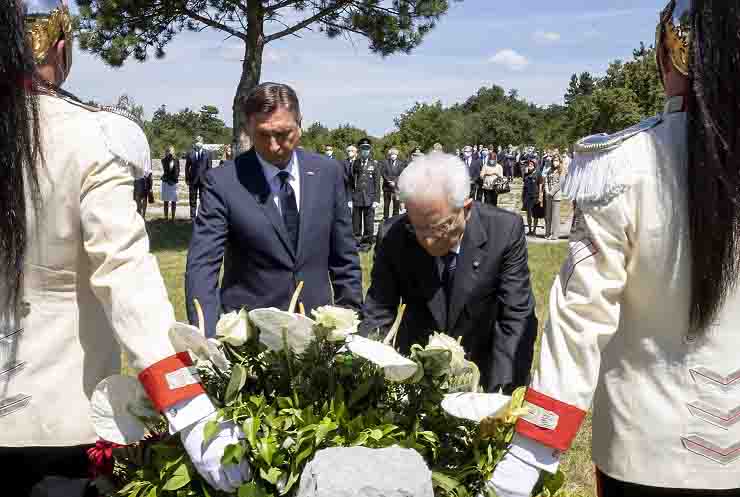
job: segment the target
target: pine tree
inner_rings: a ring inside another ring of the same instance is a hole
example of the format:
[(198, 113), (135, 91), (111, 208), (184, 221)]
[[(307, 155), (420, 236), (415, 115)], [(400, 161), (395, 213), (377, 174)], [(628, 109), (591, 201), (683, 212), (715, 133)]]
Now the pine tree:
[[(299, 34), (302, 30), (316, 28), (332, 39), (344, 34), (355, 34), (368, 38), (371, 52), (385, 56), (395, 53), (408, 53), (420, 44), (425, 36), (448, 10), (449, 0), (396, 0), (389, 2), (373, 0), (106, 0), (77, 0), (80, 11), (80, 27), (79, 38), (81, 47), (99, 56), (110, 65), (120, 66), (132, 56), (139, 61), (146, 60), (152, 50), (157, 58), (164, 57), (166, 45), (179, 33), (185, 30), (197, 32), (207, 28), (215, 29), (243, 42), (244, 52), (241, 77), (238, 83), (233, 106), (235, 150), (243, 150), (250, 145), (243, 114), (240, 109), (248, 94), (260, 82), (264, 47), (275, 40)], [(283, 19), (300, 17), (293, 25), (285, 25)]]

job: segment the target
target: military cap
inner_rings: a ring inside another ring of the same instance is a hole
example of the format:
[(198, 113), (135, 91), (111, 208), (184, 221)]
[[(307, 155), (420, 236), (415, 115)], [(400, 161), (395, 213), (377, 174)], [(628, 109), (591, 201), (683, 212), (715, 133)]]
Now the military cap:
[(369, 138), (365, 137), (360, 140), (359, 141), (357, 145), (359, 149), (366, 148), (368, 149), (372, 147), (371, 141)]

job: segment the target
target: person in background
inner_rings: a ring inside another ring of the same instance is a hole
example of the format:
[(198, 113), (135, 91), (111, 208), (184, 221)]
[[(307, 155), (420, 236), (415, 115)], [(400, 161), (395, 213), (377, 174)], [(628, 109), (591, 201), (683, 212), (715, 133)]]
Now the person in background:
[(470, 198), (475, 199), (477, 198), (478, 190), (477, 185), (479, 180), (482, 167), (481, 162), (473, 157), (473, 146), (468, 145), (463, 148), (463, 162), (467, 168), (470, 181)]
[(550, 161), (550, 166), (546, 174), (543, 179), (545, 199), (545, 230), (545, 238), (554, 241), (559, 239), (560, 217), (561, 189), (562, 174), (561, 165), (561, 160), (559, 155), (552, 155)]
[(146, 220), (146, 213), (151, 189), (152, 179), (151, 164), (147, 164), (142, 170), (141, 175), (134, 180), (134, 189), (133, 196), (137, 207), (137, 211), (142, 218)]
[(150, 160), (149, 144), (139, 124), (113, 111), (108, 112), (86, 104), (62, 88), (72, 66), (73, 16), (65, 4), (52, 0), (5, 0), (0, 7), (0, 109), (0, 167), (4, 180), (0, 185), (0, 206), (15, 215), (0, 217), (0, 446), (3, 497), (96, 497), (99, 493), (89, 474), (99, 441), (90, 416), (90, 398), (98, 382), (120, 371), (120, 356), (125, 349), (130, 371), (140, 371), (138, 378), (153, 405), (167, 419), (170, 434), (178, 433), (195, 469), (215, 489), (230, 493), (252, 477), (248, 464), (221, 464), (224, 449), (244, 437), (239, 427), (229, 422), (219, 424), (216, 434), (205, 441), (204, 427), (218, 415), (198, 378), (190, 375), (186, 386), (167, 384), (170, 376), (183, 377), (193, 364), (187, 353), (176, 354), (168, 334), (176, 320), (156, 259), (152, 254), (144, 222), (131, 201), (133, 185), (130, 169), (141, 170)]
[(324, 146), (324, 155), (326, 155), (328, 157), (333, 159), (334, 157), (334, 149), (332, 145), (328, 144)]
[(395, 216), (399, 214), (400, 204), (397, 193), (396, 183), (405, 166), (405, 164), (399, 158), (399, 153), (398, 149), (394, 147), (388, 151), (388, 159), (381, 164), (382, 171), (383, 185), (382, 189), (384, 202), (383, 209), (383, 219), (386, 220), (391, 216)]
[(527, 213), (528, 235), (534, 236), (538, 227), (540, 210), (541, 210), (538, 178), (536, 174), (536, 164), (531, 160), (526, 167), (523, 181), (522, 200), (522, 204)]
[(346, 158), (343, 164), (344, 180), (346, 196), (350, 210), (353, 209), (352, 199), (354, 191), (354, 164), (357, 158), (357, 147), (352, 144), (345, 148)]
[(176, 157), (174, 147), (170, 146), (166, 155), (161, 161), (163, 172), (161, 179), (161, 197), (164, 207), (164, 216), (166, 221), (169, 217), (171, 212), (171, 221), (175, 221), (177, 201), (177, 187), (179, 179), (180, 169), (179, 159)]
[(197, 136), (194, 142), (192, 151), (186, 157), (185, 173), (186, 181), (189, 187), (189, 199), (191, 220), (194, 220), (197, 214), (200, 195), (203, 186), (202, 179), (203, 175), (211, 168), (211, 159), (210, 154), (207, 150), (203, 149), (203, 137)]
[(486, 204), (496, 207), (498, 199), (498, 186), (500, 182), (505, 180), (502, 167), (496, 160), (497, 155), (495, 153), (489, 157), (484, 153), (485, 161), (480, 173), (481, 183), (480, 189), (481, 195), (481, 201)]
[(219, 162), (219, 167), (229, 164), (233, 162), (233, 159), (232, 146), (229, 144), (225, 145), (224, 144), (223, 153), (223, 157)]
[(413, 161), (403, 172), (398, 182), (401, 198), (407, 207), (407, 213), (390, 219), (382, 225), (383, 236), (376, 249), (371, 283), (363, 310), (364, 319), (358, 330), (365, 337), (379, 330), (384, 335), (392, 325), (401, 302), (407, 305), (397, 337), (398, 348), (405, 354), (413, 344), (426, 343), (432, 331), (445, 330), (451, 336), (458, 338), (480, 370), (482, 387), (489, 392), (509, 392), (528, 381), (537, 331), (534, 296), (532, 292), (523, 222), (520, 215), (475, 202), (469, 196), (469, 179), (466, 166), (457, 158), (443, 153), (434, 153)]
[(432, 150), (434, 152), (444, 152), (444, 148), (442, 144), (437, 142), (438, 143), (434, 143)]
[(381, 168), (376, 160), (372, 159), (372, 146), (369, 138), (363, 138), (357, 143), (361, 155), (355, 162), (353, 171), (355, 188), (353, 195), (353, 229), (361, 251), (368, 251), (372, 246), (374, 238), (375, 209), (377, 209), (381, 185)]

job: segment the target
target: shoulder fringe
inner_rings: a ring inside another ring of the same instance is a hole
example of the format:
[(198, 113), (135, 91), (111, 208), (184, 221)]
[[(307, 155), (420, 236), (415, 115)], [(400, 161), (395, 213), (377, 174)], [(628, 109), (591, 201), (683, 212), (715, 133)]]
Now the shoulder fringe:
[(142, 178), (151, 171), (151, 160), (149, 143), (142, 129), (134, 122), (117, 114), (109, 112), (98, 112), (97, 116), (109, 150), (115, 157), (131, 168), (136, 179)]
[(595, 205), (606, 205), (629, 188), (629, 173), (634, 164), (634, 160), (629, 151), (632, 147), (619, 147), (608, 151), (592, 152), (577, 152), (570, 164), (562, 186), (562, 192), (566, 197), (582, 206)]

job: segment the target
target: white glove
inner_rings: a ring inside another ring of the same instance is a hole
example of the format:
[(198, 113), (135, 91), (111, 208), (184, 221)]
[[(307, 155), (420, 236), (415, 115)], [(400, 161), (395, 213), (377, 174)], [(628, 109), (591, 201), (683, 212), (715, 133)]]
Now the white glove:
[(213, 488), (229, 493), (235, 492), (242, 484), (251, 480), (251, 468), (245, 459), (239, 465), (231, 464), (226, 466), (222, 465), (221, 460), (227, 445), (239, 443), (240, 438), (244, 438), (241, 429), (231, 422), (222, 423), (220, 431), (215, 437), (204, 446), (204, 429), (207, 422), (216, 418), (218, 414), (214, 413), (180, 432), (182, 442), (193, 464), (198, 472)]
[(225, 492), (235, 492), (241, 484), (251, 480), (251, 468), (245, 459), (240, 465), (231, 464), (227, 466), (222, 465), (221, 460), (226, 446), (239, 443), (240, 439), (244, 439), (242, 430), (231, 422), (220, 423), (220, 432), (204, 446), (204, 430), (207, 422), (217, 418), (216, 410), (207, 394), (201, 394), (191, 399), (183, 401), (165, 410), (164, 413), (170, 423), (170, 433), (180, 433), (181, 440), (197, 471), (212, 487)]
[(351, 209), (353, 206), (353, 202), (351, 201), (348, 202), (348, 207)]
[(377, 209), (379, 205), (379, 203), (374, 201), (372, 205), (373, 209)]
[[(539, 479), (540, 473), (540, 469), (533, 466), (523, 461), (510, 453), (507, 453), (502, 460), (496, 467), (492, 477), (486, 484), (487, 487), (493, 490), (498, 497), (529, 497)], [(477, 497), (482, 497), (482, 493)]]

